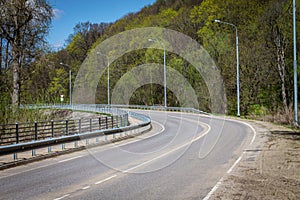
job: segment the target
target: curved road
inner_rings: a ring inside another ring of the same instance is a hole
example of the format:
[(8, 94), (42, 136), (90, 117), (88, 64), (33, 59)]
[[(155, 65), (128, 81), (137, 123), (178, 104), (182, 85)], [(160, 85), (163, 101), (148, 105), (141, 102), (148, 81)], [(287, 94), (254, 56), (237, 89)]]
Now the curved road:
[(242, 151), (247, 147), (253, 138), (252, 130), (245, 124), (220, 118), (198, 115), (156, 111), (135, 111), (151, 116), (153, 123), (153, 131), (135, 138), (112, 144), (96, 147), (86, 150), (9, 169), (0, 172), (0, 189), (1, 199), (125, 199), (200, 199), (205, 198), (220, 179), (236, 164), (236, 160), (242, 155)]

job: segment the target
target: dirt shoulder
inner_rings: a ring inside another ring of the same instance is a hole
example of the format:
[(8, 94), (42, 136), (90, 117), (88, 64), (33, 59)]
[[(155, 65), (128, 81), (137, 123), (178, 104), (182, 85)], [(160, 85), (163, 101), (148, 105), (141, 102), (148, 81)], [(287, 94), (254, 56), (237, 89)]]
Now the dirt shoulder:
[(300, 199), (300, 133), (284, 127), (265, 122), (253, 121), (246, 121), (255, 128), (257, 135), (253, 144), (247, 149), (245, 149), (243, 154), (242, 159), (230, 174), (225, 175), (220, 186), (211, 197), (211, 199), (296, 199)]

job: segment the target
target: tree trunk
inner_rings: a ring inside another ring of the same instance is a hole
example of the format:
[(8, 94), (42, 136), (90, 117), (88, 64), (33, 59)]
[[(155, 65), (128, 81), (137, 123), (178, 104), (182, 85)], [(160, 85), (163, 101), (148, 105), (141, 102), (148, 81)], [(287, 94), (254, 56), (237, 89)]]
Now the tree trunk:
[(286, 112), (288, 109), (287, 97), (286, 93), (285, 78), (285, 67), (286, 69), (285, 62), (285, 54), (284, 50), (280, 47), (278, 47), (277, 52), (277, 65), (280, 78), (281, 82), (281, 90), (283, 102), (283, 105)]
[(278, 27), (277, 26), (273, 32), (275, 41), (274, 39), (274, 41), (276, 48), (277, 66), (281, 83), (281, 90), (283, 106), (285, 117), (288, 122), (290, 122), (290, 111), (288, 106), (285, 81), (286, 74), (285, 53), (286, 47), (285, 40), (284, 36), (280, 33), (280, 31)]
[(12, 55), (13, 59), (12, 65), (13, 69), (13, 88), (12, 99), (12, 103), (13, 107), (18, 107), (20, 103), (20, 73), (19, 56), (17, 52), (16, 54), (16, 50), (14, 50), (12, 51), (13, 57)]

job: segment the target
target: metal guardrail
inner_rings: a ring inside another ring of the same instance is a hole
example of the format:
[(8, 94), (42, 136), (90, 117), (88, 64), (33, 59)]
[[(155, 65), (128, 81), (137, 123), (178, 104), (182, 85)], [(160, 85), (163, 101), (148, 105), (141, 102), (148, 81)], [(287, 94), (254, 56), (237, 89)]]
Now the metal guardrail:
[(138, 105), (129, 105), (109, 104), (111, 105), (103, 104), (78, 104), (74, 105), (62, 104), (48, 105), (50, 104), (41, 104), (37, 105), (26, 105), (27, 107), (30, 106), (33, 108), (61, 108), (79, 110), (96, 112), (100, 112), (110, 114), (114, 114), (118, 115), (123, 114), (128, 112), (121, 109), (131, 109), (152, 110), (169, 111), (182, 112), (192, 113), (209, 115), (211, 114), (194, 108), (171, 107), (158, 106), (152, 105), (154, 106)]
[(92, 112), (104, 113), (114, 115), (119, 115), (126, 114), (127, 112), (119, 108), (106, 105), (107, 104), (71, 104), (73, 105), (67, 104), (35, 104), (29, 105), (31, 104), (27, 104), (25, 105), (21, 105), (20, 108), (25, 108), (40, 109), (44, 108), (63, 109), (67, 109), (79, 111)]
[(120, 127), (124, 127), (128, 125), (128, 113), (125, 114), (112, 116), (98, 116), (98, 118), (85, 118), (60, 120), (56, 120), (36, 122), (19, 123), (11, 124), (0, 124), (0, 146), (16, 144), (40, 140), (44, 140), (52, 138), (57, 138), (63, 136), (79, 134), (83, 133), (96, 131), (98, 130), (111, 129)]
[[(88, 138), (93, 138), (99, 136), (107, 135), (117, 133), (138, 129), (142, 127), (145, 127), (151, 124), (151, 120), (149, 117), (134, 112), (122, 110), (123, 109), (131, 109), (152, 110), (171, 111), (180, 112), (184, 112), (209, 115), (210, 114), (193, 108), (166, 107), (160, 106), (150, 106), (128, 105), (113, 105), (91, 104), (92, 105), (87, 104), (65, 105), (64, 104), (52, 105), (43, 104), (41, 105), (26, 105), (26, 107), (33, 108), (51, 108), (68, 109), (85, 111), (105, 113), (113, 115), (127, 115), (127, 121), (128, 119), (128, 115), (142, 121), (140, 124), (118, 128), (113, 125), (111, 129), (101, 130), (94, 130), (90, 128), (89, 132), (85, 133), (78, 131), (72, 135), (68, 134), (64, 135), (60, 136), (57, 139), (52, 137), (40, 140), (22, 143), (18, 143), (10, 145), (4, 146), (0, 146), (0, 156), (34, 149), (35, 148), (40, 148), (58, 144), (62, 144), (68, 142), (76, 141)], [(65, 132), (68, 133), (70, 122), (65, 122), (68, 124), (68, 128), (66, 128)], [(34, 138), (39, 140), (39, 135), (37, 138), (35, 134)], [(38, 127), (35, 123), (34, 128)]]
[(52, 145), (63, 144), (63, 143), (77, 141), (90, 138), (94, 138), (100, 136), (114, 134), (137, 129), (138, 128), (144, 127), (150, 124), (151, 123), (150, 119), (149, 121), (136, 125), (124, 127), (122, 128), (117, 128), (105, 130), (101, 130), (92, 132), (85, 133), (72, 135), (68, 136), (64, 136), (57, 138), (53, 138), (45, 140), (37, 141), (30, 142), (17, 144), (6, 146), (0, 146), (0, 156), (15, 153), (31, 150), (36, 148), (40, 148), (47, 147)]
[(166, 111), (181, 112), (185, 112), (189, 113), (202, 114), (209, 115), (211, 114), (194, 108), (190, 108), (176, 107), (170, 107), (158, 106), (154, 106), (136, 105), (112, 105), (110, 106), (114, 108), (127, 109), (133, 109), (150, 110)]
[[(66, 134), (60, 135), (56, 138), (52, 137), (55, 129), (54, 126), (55, 121), (51, 122), (50, 123), (51, 128), (46, 128), (46, 132), (42, 137), (38, 132), (39, 128), (39, 124), (35, 121), (34, 125), (29, 125), (29, 127), (34, 129), (34, 135), (27, 136), (26, 131), (23, 131), (26, 139), (24, 143), (20, 143), (20, 129), (19, 124), (14, 124), (16, 132), (14, 139), (13, 139), (15, 144), (0, 146), (0, 156), (15, 153), (31, 150), (35, 148), (41, 148), (53, 145), (62, 144), (68, 142), (77, 141), (83, 139), (112, 134), (119, 133), (136, 129), (150, 125), (151, 121), (149, 117), (139, 114), (122, 110), (118, 108), (114, 108), (106, 106), (100, 105), (87, 105), (89, 104), (81, 105), (27, 105), (21, 107), (36, 108), (51, 108), (68, 109), (86, 111), (105, 113), (111, 114), (111, 127), (109, 127), (109, 117), (104, 118), (104, 123), (98, 122), (103, 120), (98, 118), (97, 125), (98, 128), (100, 124), (100, 129), (100, 130), (95, 130), (93, 128), (93, 121), (89, 120), (88, 132), (84, 133), (82, 132), (82, 128), (86, 128), (82, 121), (77, 123), (80, 123), (72, 134), (70, 134), (70, 131), (75, 124), (74, 120), (66, 120), (64, 125), (62, 126)], [(128, 126), (128, 115), (129, 115), (142, 121), (142, 122), (136, 125)], [(105, 125), (105, 130), (101, 130), (101, 128)], [(50, 133), (51, 137), (47, 137)], [(3, 137), (2, 133), (0, 137)], [(81, 126), (81, 131), (79, 130)]]

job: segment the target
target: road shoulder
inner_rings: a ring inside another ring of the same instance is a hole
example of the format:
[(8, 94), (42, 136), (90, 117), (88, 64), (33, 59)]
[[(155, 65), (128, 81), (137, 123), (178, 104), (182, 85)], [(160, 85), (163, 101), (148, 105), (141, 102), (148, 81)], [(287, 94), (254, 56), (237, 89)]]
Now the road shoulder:
[(223, 178), (222, 183), (212, 195), (210, 199), (300, 199), (300, 133), (284, 127), (265, 122), (255, 121), (245, 121), (254, 127), (257, 133), (257, 137), (251, 146), (244, 150), (243, 155), (241, 160), (231, 173), (226, 175)]

